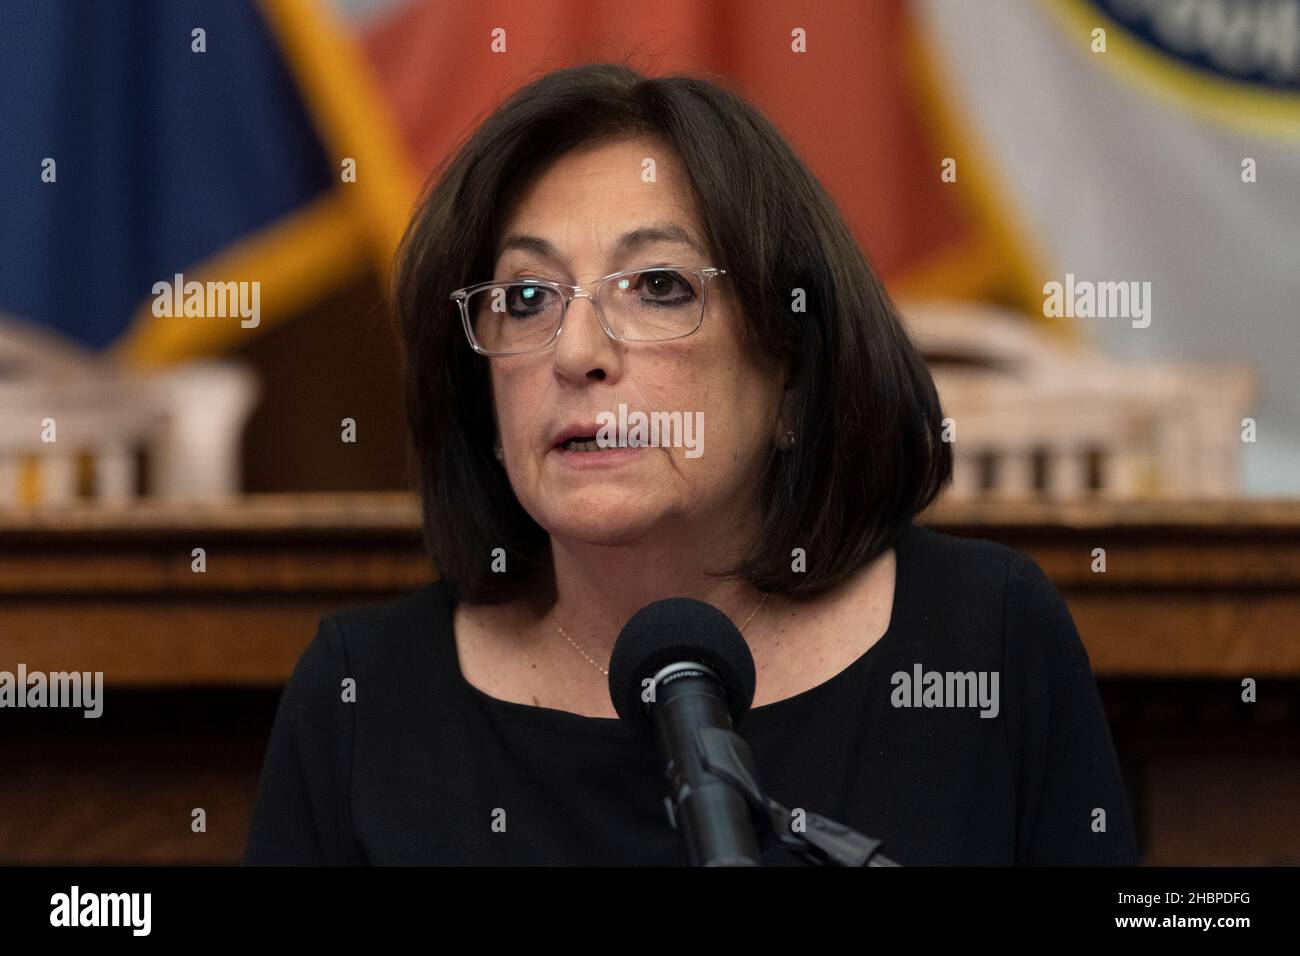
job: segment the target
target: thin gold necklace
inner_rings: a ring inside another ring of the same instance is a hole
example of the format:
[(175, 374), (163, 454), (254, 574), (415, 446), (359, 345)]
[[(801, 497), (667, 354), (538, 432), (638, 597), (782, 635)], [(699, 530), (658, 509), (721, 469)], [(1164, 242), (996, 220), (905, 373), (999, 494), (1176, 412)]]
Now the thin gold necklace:
[[(553, 622), (559, 633), (595, 667), (608, 678), (608, 670), (591, 657), (581, 646), (568, 635), (557, 621)], [(746, 619), (744, 623), (740, 626), (739, 631), (743, 633), (744, 629), (763, 606), (769, 593), (765, 592), (759, 603)]]

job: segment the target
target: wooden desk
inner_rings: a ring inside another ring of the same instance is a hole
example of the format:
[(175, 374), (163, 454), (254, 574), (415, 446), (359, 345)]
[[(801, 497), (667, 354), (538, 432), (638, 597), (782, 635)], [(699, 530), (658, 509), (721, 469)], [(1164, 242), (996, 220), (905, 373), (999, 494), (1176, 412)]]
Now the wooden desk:
[[(996, 540), (1033, 556), (1067, 601), (1099, 677), (1300, 677), (1300, 499), (1123, 504), (1101, 503), (1079, 506), (965, 504), (934, 509), (921, 519), (953, 534)], [(1106, 573), (1093, 572), (1093, 550), (1104, 548)]]
[[(138, 506), (111, 512), (84, 509), (0, 515), (0, 660), (25, 661), (31, 670), (103, 670), (109, 683), (144, 687), (278, 684), (287, 676), (322, 615), (344, 607), (392, 599), (436, 575), (420, 546), (418, 504), (406, 493), (349, 495), (257, 495), (223, 507)], [(1300, 676), (1300, 500), (1070, 506), (964, 504), (933, 509), (920, 520), (957, 535), (994, 539), (1032, 555), (1066, 598), (1099, 677)], [(206, 551), (207, 572), (191, 571), (193, 548)], [(1106, 573), (1092, 571), (1096, 548), (1105, 548)]]
[[(391, 599), (430, 580), (435, 573), (421, 550), (417, 502), (409, 494), (253, 495), (225, 507), (137, 506), (115, 512), (84, 510), (0, 514), (0, 669), (104, 671), (107, 703), (100, 721), (46, 712), (0, 712), (7, 733), (0, 733), (0, 863), (233, 863), (239, 858), (278, 690), (325, 613)], [(1300, 864), (1300, 835), (1277, 827), (1300, 801), (1300, 708), (1294, 689), (1300, 673), (1300, 501), (1115, 505), (1063, 508), (1009, 504), (939, 507), (921, 519), (953, 534), (997, 540), (1032, 555), (1067, 599), (1099, 677), (1143, 832), (1146, 862), (1169, 864)], [(1267, 691), (1245, 719), (1231, 709), (1243, 676), (1255, 676)], [(208, 833), (192, 834), (189, 814), (198, 806), (208, 811)], [(1091, 571), (1094, 548), (1106, 549), (1106, 574)], [(193, 548), (206, 551), (206, 573), (191, 571)]]

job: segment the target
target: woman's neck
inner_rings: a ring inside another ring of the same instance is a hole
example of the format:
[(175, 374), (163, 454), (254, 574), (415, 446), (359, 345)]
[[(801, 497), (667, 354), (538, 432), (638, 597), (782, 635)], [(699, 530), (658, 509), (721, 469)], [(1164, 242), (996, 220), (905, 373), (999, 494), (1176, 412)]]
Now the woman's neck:
[(543, 580), (533, 604), (536, 613), (557, 624), (599, 661), (607, 661), (622, 627), (633, 614), (654, 601), (669, 597), (688, 597), (715, 605), (741, 626), (763, 599), (763, 593), (742, 580), (710, 574), (735, 560), (735, 552), (722, 547), (701, 548), (696, 542), (687, 543), (662, 534), (652, 541), (626, 545), (606, 545), (552, 538), (550, 566), (539, 569)]

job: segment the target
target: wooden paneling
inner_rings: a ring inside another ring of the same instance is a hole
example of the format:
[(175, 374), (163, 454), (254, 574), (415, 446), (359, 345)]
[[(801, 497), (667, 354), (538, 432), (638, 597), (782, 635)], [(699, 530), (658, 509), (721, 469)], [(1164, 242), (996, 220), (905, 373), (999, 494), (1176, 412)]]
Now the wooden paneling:
[[(437, 576), (420, 543), (417, 512), (409, 495), (252, 495), (229, 507), (148, 505), (113, 511), (81, 509), (0, 517), (0, 660), (24, 661), (30, 670), (101, 670), (112, 686), (276, 685), (285, 679), (322, 616), (342, 608), (383, 602), (422, 585)], [(204, 549), (205, 572), (192, 571), (194, 548)]]

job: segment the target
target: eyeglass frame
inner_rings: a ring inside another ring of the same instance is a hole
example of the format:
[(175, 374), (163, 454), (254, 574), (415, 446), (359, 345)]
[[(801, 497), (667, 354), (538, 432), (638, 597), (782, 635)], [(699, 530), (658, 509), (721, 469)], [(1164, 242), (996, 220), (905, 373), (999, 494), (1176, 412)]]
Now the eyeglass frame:
[[(486, 357), (504, 357), (538, 353), (550, 349), (558, 340), (573, 300), (583, 296), (591, 300), (601, 327), (613, 341), (644, 343), (678, 341), (695, 334), (702, 326), (707, 307), (707, 290), (711, 279), (728, 274), (726, 269), (709, 266), (703, 267), (665, 264), (618, 271), (581, 285), (572, 285), (540, 279), (491, 280), (464, 287), (451, 293), (449, 297), (457, 302), (466, 336), (473, 351)], [(615, 334), (607, 320), (597, 298), (604, 284), (619, 277), (654, 271), (674, 271), (695, 273), (701, 276), (700, 305), (700, 319), (689, 332), (664, 339), (627, 339)], [(475, 341), (467, 303), (470, 296), (483, 289), (508, 285), (543, 286), (554, 290), (561, 296), (564, 306), (554, 333), (546, 343), (536, 348), (505, 352), (484, 350)]]

